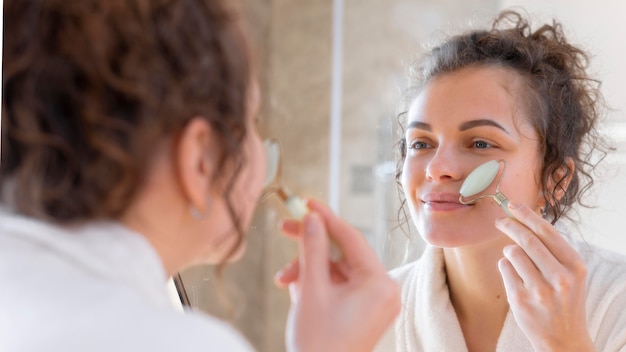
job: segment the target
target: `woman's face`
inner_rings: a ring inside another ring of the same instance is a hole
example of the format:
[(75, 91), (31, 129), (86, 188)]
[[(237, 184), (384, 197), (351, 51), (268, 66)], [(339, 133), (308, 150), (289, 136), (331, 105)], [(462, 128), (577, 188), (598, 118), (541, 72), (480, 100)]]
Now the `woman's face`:
[(249, 226), (259, 197), (262, 191), (265, 179), (267, 163), (264, 145), (257, 130), (257, 118), (260, 105), (260, 93), (257, 80), (253, 80), (250, 89), (247, 121), (248, 132), (244, 140), (244, 145), (243, 149), (245, 161), (234, 188), (231, 200), (236, 209), (241, 211), (241, 216), (243, 229), (246, 230)]
[[(236, 243), (239, 236), (232, 222), (236, 220), (243, 231), (247, 231), (250, 225), (258, 199), (262, 191), (266, 170), (266, 158), (264, 146), (257, 130), (256, 122), (260, 101), (260, 94), (257, 82), (253, 81), (250, 88), (247, 122), (248, 132), (243, 141), (242, 151), (244, 160), (242, 167), (236, 175), (236, 181), (228, 198), (238, 218), (233, 220), (227, 209), (227, 202), (222, 187), (217, 190), (218, 195), (214, 200), (213, 210), (215, 214), (214, 218), (219, 222), (211, 224), (207, 232), (216, 234), (210, 251), (203, 256), (201, 262), (219, 262), (227, 255)], [(237, 260), (244, 254), (246, 242), (244, 237), (235, 252), (228, 258), (230, 262)]]
[[(410, 107), (405, 137), (407, 148), (401, 180), (413, 220), (421, 236), (430, 244), (441, 247), (456, 247), (478, 244), (497, 239), (503, 235), (493, 226), (496, 219), (506, 216), (502, 209), (490, 199), (483, 199), (472, 205), (459, 204), (459, 190), (466, 177), (474, 168), (487, 161), (505, 159), (506, 169), (500, 189), (509, 199), (525, 204), (539, 211), (543, 203), (539, 179), (541, 163), (537, 133), (530, 124), (526, 111), (516, 98), (521, 96), (519, 89), (526, 89), (517, 73), (505, 68), (489, 67), (468, 67), (452, 73), (443, 74), (429, 82)], [(489, 193), (494, 193), (495, 185), (488, 187)]]

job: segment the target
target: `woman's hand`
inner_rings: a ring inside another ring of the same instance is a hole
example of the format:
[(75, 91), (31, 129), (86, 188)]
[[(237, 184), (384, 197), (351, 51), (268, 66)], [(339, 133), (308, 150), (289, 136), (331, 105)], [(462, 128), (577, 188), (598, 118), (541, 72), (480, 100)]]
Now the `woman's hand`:
[[(291, 220), (283, 223), (282, 229), (287, 235), (298, 239), (300, 248), (299, 258), (290, 264), (276, 276), (276, 281), (279, 286), (289, 286), (292, 303), (287, 324), (286, 339), (287, 349), (291, 351), (369, 351), (373, 349), (380, 338), (393, 321), (400, 309), (400, 297), (398, 285), (391, 279), (362, 234), (334, 215), (330, 209), (318, 202), (309, 200), (307, 204), (310, 210), (301, 223)], [(329, 262), (329, 235), (338, 244), (344, 254), (339, 262)]]
[(510, 307), (519, 326), (528, 338), (536, 351), (595, 351), (586, 326), (586, 267), (581, 257), (552, 225), (528, 207), (511, 202), (508, 209), (516, 219), (507, 218), (496, 221), (496, 227), (510, 237), (516, 244), (504, 248), (504, 257), (498, 262)]

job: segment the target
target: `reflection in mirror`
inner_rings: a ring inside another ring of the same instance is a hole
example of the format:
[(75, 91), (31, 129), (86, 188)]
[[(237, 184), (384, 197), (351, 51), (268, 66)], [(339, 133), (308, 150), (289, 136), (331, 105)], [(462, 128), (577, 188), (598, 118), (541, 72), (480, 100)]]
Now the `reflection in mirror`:
[[(540, 0), (508, 1), (476, 0), (461, 1), (367, 0), (338, 0), (321, 2), (267, 1), (242, 0), (245, 18), (257, 54), (262, 96), (260, 128), (262, 135), (275, 137), (281, 141), (282, 176), (295, 194), (327, 200), (336, 199), (338, 213), (363, 232), (389, 269), (421, 256), (423, 244), (410, 223), (399, 229), (399, 203), (395, 179), (395, 161), (392, 148), (399, 133), (396, 116), (403, 110), (398, 107), (401, 93), (406, 87), (407, 67), (445, 28), (466, 27), (471, 22), (486, 22), (503, 7), (521, 4), (531, 11), (550, 15), (554, 13), (589, 42), (600, 46), (608, 42), (609, 34), (622, 32), (616, 28), (622, 21), (607, 21), (601, 8), (609, 8), (613, 14), (621, 13), (618, 2), (571, 3), (566, 1), (548, 3)], [(260, 248), (246, 254), (241, 262), (229, 265), (225, 270), (224, 282), (234, 297), (235, 312), (232, 321), (260, 351), (284, 351), (283, 333), (289, 302), (287, 293), (274, 287), (272, 281), (274, 273), (297, 254), (295, 245), (279, 233), (277, 226), (281, 219), (290, 215), (278, 196), (270, 196), (260, 203), (247, 237), (249, 248)], [(623, 56), (618, 45), (608, 45), (595, 51), (611, 76), (605, 87), (614, 87), (612, 104), (617, 111), (607, 130), (616, 136), (620, 152), (609, 160), (610, 169), (606, 172), (607, 188), (600, 188), (599, 198), (608, 200), (603, 205), (604, 211), (585, 216), (592, 221), (593, 232), (606, 234), (593, 240), (605, 241), (608, 246), (626, 251), (626, 243), (617, 232), (605, 230), (618, 228), (624, 210), (612, 200), (626, 197), (626, 188), (618, 184), (626, 167), (626, 158), (622, 151), (626, 142), (622, 104), (623, 65), (617, 62)], [(217, 281), (212, 267), (199, 267), (181, 272), (191, 306), (221, 316), (227, 316), (214, 293)], [(331, 151), (331, 110), (339, 117), (338, 149)], [(333, 24), (334, 6), (343, 7), (339, 25)], [(330, 62), (337, 49), (343, 53), (333, 72)], [(339, 161), (339, 171), (331, 176), (330, 170), (331, 156)], [(600, 31), (604, 34), (598, 39), (590, 31)], [(339, 91), (331, 93), (333, 78)], [(329, 189), (338, 189), (331, 196)]]
[(306, 213), (308, 211), (304, 200), (290, 191), (283, 183), (281, 169), (281, 156), (279, 143), (275, 140), (267, 139), (264, 142), (264, 146), (266, 153), (267, 167), (267, 171), (265, 183), (265, 196), (277, 195), (284, 203), (291, 216), (297, 219), (301, 219)]

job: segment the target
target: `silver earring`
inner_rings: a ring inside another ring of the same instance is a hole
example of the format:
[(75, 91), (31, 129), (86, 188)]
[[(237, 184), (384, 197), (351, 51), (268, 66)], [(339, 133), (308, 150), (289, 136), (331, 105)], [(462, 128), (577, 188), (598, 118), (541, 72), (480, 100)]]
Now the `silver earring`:
[(189, 211), (192, 217), (197, 220), (201, 220), (206, 218), (210, 212), (212, 201), (211, 197), (207, 196), (206, 199), (206, 205), (207, 203), (206, 210), (203, 212), (201, 211), (192, 204), (189, 208)]
[(548, 207), (547, 205), (541, 209), (541, 213), (544, 218), (548, 215)]

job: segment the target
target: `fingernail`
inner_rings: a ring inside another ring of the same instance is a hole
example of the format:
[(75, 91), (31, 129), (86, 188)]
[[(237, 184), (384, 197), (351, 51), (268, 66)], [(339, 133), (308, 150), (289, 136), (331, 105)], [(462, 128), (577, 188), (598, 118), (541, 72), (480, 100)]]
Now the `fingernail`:
[(275, 273), (274, 277), (274, 281), (280, 281), (285, 272), (285, 268), (282, 269)]
[(285, 274), (284, 270), (281, 270), (281, 271), (275, 274), (273, 280), (276, 286), (280, 287), (284, 287), (286, 283), (285, 280), (284, 274)]
[(500, 218), (495, 221), (495, 227), (506, 235), (509, 236), (506, 231), (510, 223), (509, 224), (509, 219), (511, 219), (507, 217), (505, 218)]
[(317, 219), (314, 219), (315, 215), (308, 213), (304, 220), (305, 232), (307, 235), (311, 235), (315, 234), (320, 231), (319, 230), (319, 225)]
[(280, 224), (280, 228), (283, 232), (294, 233), (298, 231), (299, 224), (296, 220), (290, 219), (283, 219)]
[(283, 267), (275, 274), (275, 278), (284, 276), (286, 272), (292, 271), (296, 263), (296, 261), (295, 260), (290, 262)]
[(503, 247), (503, 254), (508, 257), (508, 256), (511, 252), (515, 246), (516, 245), (505, 245), (507, 246)]

